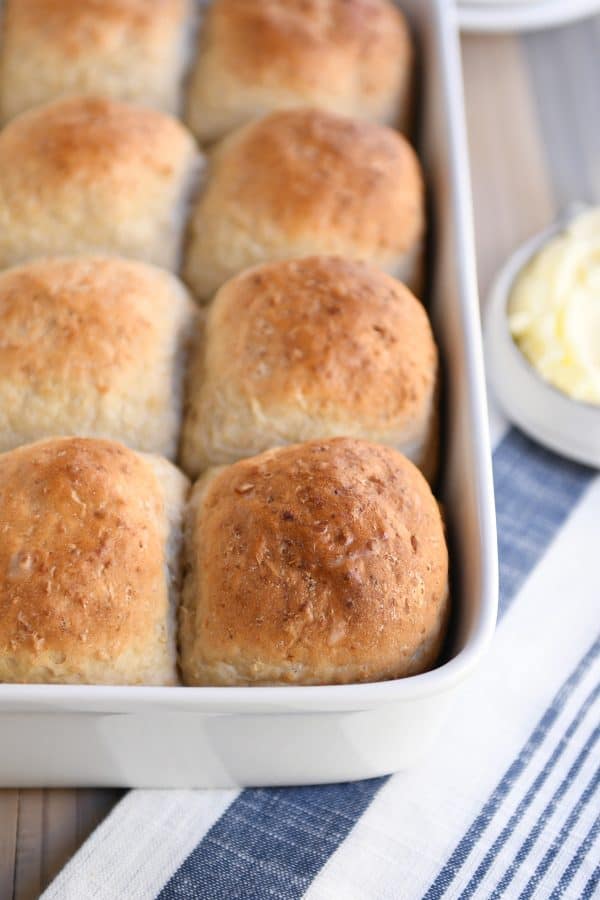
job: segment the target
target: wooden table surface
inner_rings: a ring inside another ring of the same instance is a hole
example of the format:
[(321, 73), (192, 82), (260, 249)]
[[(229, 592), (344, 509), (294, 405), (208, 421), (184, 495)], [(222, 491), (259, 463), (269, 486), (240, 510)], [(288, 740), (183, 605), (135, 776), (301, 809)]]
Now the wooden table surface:
[[(483, 300), (496, 268), (516, 245), (549, 222), (561, 207), (574, 199), (600, 203), (600, 17), (554, 31), (524, 36), (470, 36), (463, 38), (463, 55), (474, 199), (480, 290)], [(0, 790), (0, 900), (34, 900), (120, 797), (120, 791), (98, 790)]]

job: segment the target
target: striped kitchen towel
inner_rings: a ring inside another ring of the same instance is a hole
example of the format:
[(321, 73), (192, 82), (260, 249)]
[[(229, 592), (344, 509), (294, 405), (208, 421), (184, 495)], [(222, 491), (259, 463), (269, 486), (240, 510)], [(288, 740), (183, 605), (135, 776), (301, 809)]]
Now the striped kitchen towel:
[(533, 444), (519, 432), (496, 422), (495, 472), (501, 575), (500, 621), (489, 656), (474, 676), (464, 684), (445, 735), (428, 758), (416, 770), (365, 782), (307, 788), (211, 791), (130, 791), (45, 892), (43, 900), (169, 900), (199, 898), (222, 900), (307, 897), (311, 900), (437, 900), (441, 898), (590, 898), (600, 896), (600, 854), (597, 840), (600, 827), (600, 698), (600, 480), (591, 470), (562, 460)]

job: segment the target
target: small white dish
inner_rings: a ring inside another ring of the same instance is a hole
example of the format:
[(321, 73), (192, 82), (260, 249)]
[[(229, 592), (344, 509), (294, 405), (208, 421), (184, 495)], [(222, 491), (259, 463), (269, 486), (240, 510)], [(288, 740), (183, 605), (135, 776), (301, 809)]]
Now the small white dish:
[(475, 32), (501, 32), (528, 31), (559, 26), (600, 12), (600, 0), (458, 0), (458, 19), (461, 30)]
[(559, 220), (521, 246), (508, 260), (497, 276), (489, 295), (485, 316), (484, 343), (488, 379), (507, 418), (540, 443), (571, 459), (600, 469), (600, 407), (572, 399), (544, 380), (524, 356), (511, 335), (508, 322), (508, 304), (512, 288), (517, 276), (538, 251), (551, 239), (563, 231), (572, 219), (585, 210), (583, 205), (568, 208)]

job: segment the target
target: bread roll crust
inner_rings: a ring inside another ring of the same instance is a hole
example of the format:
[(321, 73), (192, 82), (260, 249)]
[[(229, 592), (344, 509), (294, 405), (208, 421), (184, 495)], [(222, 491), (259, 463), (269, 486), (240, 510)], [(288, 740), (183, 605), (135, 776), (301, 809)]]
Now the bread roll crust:
[(332, 254), (370, 261), (414, 287), (418, 279), (418, 258), (424, 230), (423, 183), (419, 162), (413, 149), (401, 135), (388, 128), (314, 110), (306, 109), (274, 113), (231, 134), (211, 155), (207, 181), (193, 211), (185, 265), (185, 277), (200, 299), (209, 299), (219, 286), (243, 269), (260, 262), (318, 254)]
[(0, 681), (118, 684), (173, 684), (177, 681), (172, 599), (170, 595), (178, 571), (173, 535), (179, 525), (168, 517), (180, 514), (187, 486), (185, 477), (165, 461), (141, 456), (116, 443), (75, 438), (43, 441), (0, 455)]
[(185, 576), (180, 623), (181, 666), (186, 684), (322, 684), (382, 680), (420, 673), (433, 666), (440, 652), (448, 616), (448, 558), (440, 512), (425, 479), (405, 457), (389, 447), (340, 438), (276, 449), (205, 475), (194, 488), (186, 525)]
[(16, 117), (0, 133), (0, 268), (39, 256), (64, 254), (113, 253), (148, 261), (172, 270), (178, 268), (186, 199), (198, 170), (200, 158), (191, 135), (174, 119), (156, 111), (95, 97), (74, 97), (49, 104)]
[(208, 311), (203, 338), (195, 348), (189, 372), (182, 449), (183, 467), (194, 476), (209, 466), (229, 463), (280, 444), (344, 435), (388, 443), (409, 456), (431, 479), (435, 468), (435, 455), (431, 450), (437, 426), (436, 391), (438, 365), (437, 350), (424, 306), (399, 282), (374, 267), (336, 257), (311, 257), (267, 264), (243, 272), (220, 288)]
[(85, 435), (115, 439), (142, 451), (159, 453), (172, 458), (176, 453), (181, 420), (184, 369), (188, 343), (195, 326), (196, 308), (182, 284), (173, 275), (138, 261), (101, 257), (41, 259), (0, 273), (0, 452), (52, 435)]
[(412, 47), (406, 21), (396, 6), (388, 0), (233, 0), (215, 0), (207, 12), (188, 94), (188, 122), (201, 141), (214, 141), (240, 125), (274, 110), (309, 105), (346, 115), (391, 125), (406, 124), (410, 102)]
[(183, 77), (189, 53), (192, 12), (192, 0), (39, 0), (6, 0), (3, 19), (0, 60), (0, 119), (5, 121), (26, 110), (69, 94), (95, 94), (157, 108), (175, 114), (180, 110)]

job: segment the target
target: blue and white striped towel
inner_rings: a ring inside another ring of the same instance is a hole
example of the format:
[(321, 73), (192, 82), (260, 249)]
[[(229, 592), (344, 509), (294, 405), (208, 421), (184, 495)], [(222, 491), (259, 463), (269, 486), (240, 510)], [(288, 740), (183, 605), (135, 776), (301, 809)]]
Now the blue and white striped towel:
[(414, 771), (361, 783), (306, 788), (212, 791), (131, 791), (43, 894), (44, 900), (133, 900), (307, 898), (311, 900), (402, 900), (450, 898), (598, 898), (600, 887), (599, 819), (600, 738), (600, 479), (590, 470), (557, 458), (497, 420), (494, 460), (501, 570), (500, 621), (491, 652), (474, 677), (463, 685), (448, 731), (428, 759)]

